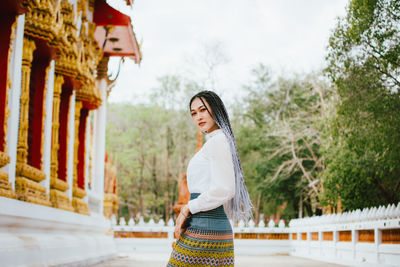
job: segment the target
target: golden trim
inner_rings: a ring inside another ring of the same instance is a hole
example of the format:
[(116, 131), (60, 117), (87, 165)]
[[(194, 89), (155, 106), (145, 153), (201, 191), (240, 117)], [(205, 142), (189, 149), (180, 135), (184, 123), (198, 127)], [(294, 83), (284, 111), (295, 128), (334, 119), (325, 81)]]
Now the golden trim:
[(50, 201), (51, 201), (54, 208), (57, 208), (69, 211), (74, 212), (74, 208), (68, 196), (65, 192), (60, 191), (56, 189), (51, 189), (50, 192)]
[(0, 151), (0, 167), (2, 167), (8, 164), (9, 162), (10, 164), (10, 157), (7, 153)]
[(58, 162), (59, 140), (59, 130), (60, 124), (59, 117), (62, 87), (64, 80), (64, 76), (57, 74), (55, 74), (54, 84), (53, 101), (52, 127), (52, 135), (51, 158), (51, 170), (50, 172), (51, 180), (58, 179)]
[(23, 43), (22, 71), (22, 84), (20, 100), (20, 109), (19, 132), (17, 148), (17, 162), (23, 163), (27, 163), (28, 151), (28, 144), (29, 112), (29, 96), (30, 82), (31, 66), (33, 58), (33, 53), (36, 48), (35, 42), (32, 39), (25, 37)]
[(78, 48), (77, 29), (75, 22), (75, 14), (73, 5), (67, 0), (63, 0), (61, 3), (61, 15), (63, 19), (62, 35), (64, 36), (66, 45), (60, 48), (58, 52), (57, 60), (56, 65), (56, 70), (59, 74), (68, 75), (66, 76), (76, 77), (81, 70), (80, 67), (80, 52)]
[(103, 206), (103, 213), (105, 217), (109, 219), (113, 213), (114, 214), (117, 215), (118, 211), (119, 202), (119, 198), (115, 194), (109, 193), (104, 193)]
[(17, 162), (16, 165), (16, 176), (22, 176), (30, 179), (34, 181), (38, 182), (42, 181), (46, 179), (46, 174), (42, 171), (36, 168), (25, 163)]
[(88, 8), (88, 4), (87, 0), (78, 0), (77, 6), (78, 8), (78, 12), (79, 12), (83, 13), (81, 14), (82, 22), (84, 22), (88, 21), (87, 12)]
[(74, 187), (73, 190), (73, 196), (78, 198), (82, 198), (86, 196), (87, 194), (85, 190), (78, 187)]
[(50, 185), (52, 189), (56, 189), (63, 192), (70, 188), (69, 187), (68, 183), (62, 180), (55, 177), (51, 177), (50, 181)]
[(42, 185), (38, 183), (24, 177), (16, 177), (15, 184), (16, 193), (19, 200), (30, 202), (46, 206), (51, 206), (51, 202), (49, 201), (49, 197), (46, 193), (46, 188)]
[(90, 215), (90, 211), (89, 210), (88, 205), (83, 199), (75, 197), (73, 197), (72, 200), (72, 204), (75, 210), (75, 212), (86, 215)]
[(64, 42), (61, 30), (62, 26), (62, 18), (60, 12), (60, 5), (59, 1), (45, 0), (36, 0), (34, 5), (30, 5), (30, 10), (26, 13), (25, 22), (25, 34), (34, 37), (42, 39), (47, 41), (49, 45), (55, 47), (59, 45), (63, 45)]
[(11, 198), (16, 198), (16, 194), (12, 191), (12, 186), (10, 182), (9, 183), (9, 178), (8, 173), (1, 169), (0, 170), (0, 196)]

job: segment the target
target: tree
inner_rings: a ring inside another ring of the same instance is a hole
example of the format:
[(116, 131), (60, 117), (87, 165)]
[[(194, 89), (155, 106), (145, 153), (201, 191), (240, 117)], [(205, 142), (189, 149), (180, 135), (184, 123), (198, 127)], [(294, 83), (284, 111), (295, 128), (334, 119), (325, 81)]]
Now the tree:
[(236, 127), (239, 126), (238, 143), (246, 178), (249, 184), (248, 188), (256, 204), (256, 218), (261, 211), (268, 214), (283, 215), (290, 217), (302, 216), (303, 210), (309, 215), (321, 213), (322, 209), (319, 198), (322, 190), (322, 185), (318, 179), (318, 173), (324, 169), (323, 161), (319, 153), (320, 139), (319, 127), (324, 114), (326, 98), (330, 95), (330, 90), (325, 81), (319, 79), (317, 74), (304, 77), (296, 76), (289, 78), (279, 77), (275, 82), (271, 77), (269, 69), (263, 65), (260, 65), (252, 71), (255, 80), (247, 86), (248, 96), (242, 105), (235, 105), (245, 109), (241, 114), (237, 109), (234, 115), (242, 117), (234, 121)]
[(400, 197), (400, 119), (399, 79), (400, 53), (400, 34), (398, 25), (400, 24), (400, 2), (393, 0), (380, 0), (370, 1), (354, 0), (349, 3), (346, 17), (340, 19), (337, 26), (330, 39), (327, 58), (329, 65), (326, 72), (336, 86), (336, 112), (331, 114), (327, 131), (323, 136), (323, 154), (326, 159), (327, 168), (321, 177), (326, 185), (324, 197), (324, 202), (336, 205), (341, 201), (345, 210), (398, 202)]

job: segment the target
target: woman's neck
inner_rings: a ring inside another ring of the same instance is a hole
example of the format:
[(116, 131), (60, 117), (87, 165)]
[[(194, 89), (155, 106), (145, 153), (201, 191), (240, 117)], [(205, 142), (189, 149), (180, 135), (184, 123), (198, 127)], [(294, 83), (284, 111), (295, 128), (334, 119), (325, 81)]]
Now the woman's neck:
[(208, 134), (214, 131), (215, 130), (221, 129), (216, 125), (217, 124), (213, 125), (207, 132), (206, 130), (206, 134)]

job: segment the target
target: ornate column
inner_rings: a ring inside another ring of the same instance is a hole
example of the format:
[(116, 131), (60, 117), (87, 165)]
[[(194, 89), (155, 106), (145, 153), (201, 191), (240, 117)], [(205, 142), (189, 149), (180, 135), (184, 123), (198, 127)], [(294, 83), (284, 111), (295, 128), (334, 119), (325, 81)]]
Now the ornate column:
[(15, 188), (18, 199), (35, 203), (48, 206), (51, 206), (45, 187), (39, 183), (46, 178), (45, 173), (38, 169), (28, 165), (28, 140), (29, 118), (29, 109), (30, 87), (31, 70), (33, 58), (33, 53), (36, 48), (35, 41), (28, 37), (24, 37), (24, 42), (22, 64), (22, 83), (20, 103), (20, 114), (17, 152), (16, 175)]
[(87, 193), (84, 188), (79, 188), (78, 181), (79, 161), (82, 160), (84, 161), (84, 158), (80, 157), (79, 149), (80, 141), (80, 124), (82, 123), (81, 119), (82, 101), (77, 99), (75, 103), (75, 130), (74, 153), (74, 157), (73, 180), (73, 197), (72, 202), (75, 212), (88, 215), (90, 214), (87, 202), (83, 200)]
[(59, 208), (70, 211), (74, 210), (71, 203), (70, 199), (65, 191), (70, 187), (67, 182), (60, 179), (58, 174), (59, 154), (59, 149), (60, 145), (59, 142), (60, 120), (60, 106), (61, 100), (62, 86), (64, 82), (64, 76), (56, 73), (54, 84), (53, 105), (52, 128), (52, 147), (51, 152), (50, 183), (50, 200), (54, 208)]
[(20, 102), (20, 116), (19, 135), (17, 149), (17, 165), (26, 164), (28, 155), (28, 142), (27, 138), (28, 134), (29, 98), (30, 81), (33, 53), (36, 48), (35, 42), (31, 39), (25, 36), (23, 44), (22, 72), (22, 86)]
[(95, 182), (97, 190), (101, 195), (100, 208), (100, 212), (103, 213), (104, 201), (104, 186), (105, 156), (105, 141), (106, 119), (106, 114), (107, 92), (107, 73), (108, 57), (103, 57), (99, 64), (97, 71), (98, 73), (98, 88), (99, 86), (102, 101), (101, 105), (96, 112), (97, 112), (96, 121), (96, 143), (95, 178)]

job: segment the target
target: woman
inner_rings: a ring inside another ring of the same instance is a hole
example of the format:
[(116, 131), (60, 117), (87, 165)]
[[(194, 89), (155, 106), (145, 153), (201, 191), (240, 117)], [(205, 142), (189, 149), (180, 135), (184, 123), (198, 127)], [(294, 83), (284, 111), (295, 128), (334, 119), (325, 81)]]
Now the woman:
[(206, 134), (206, 141), (202, 148), (193, 156), (188, 165), (187, 172), (187, 181), (190, 194), (190, 201), (182, 209), (176, 221), (175, 234), (177, 241), (174, 246), (167, 266), (234, 266), (234, 249), (232, 228), (228, 218), (237, 221), (241, 219), (247, 220), (252, 217), (252, 204), (244, 180), (234, 136), (224, 104), (217, 94), (211, 91), (202, 91), (192, 97), (189, 103), (190, 112), (193, 120), (202, 132)]

